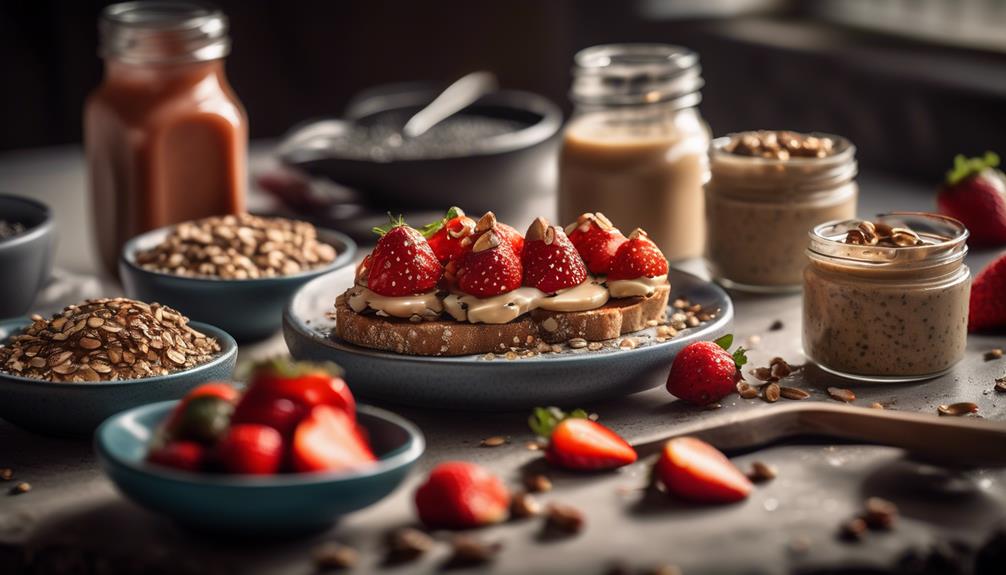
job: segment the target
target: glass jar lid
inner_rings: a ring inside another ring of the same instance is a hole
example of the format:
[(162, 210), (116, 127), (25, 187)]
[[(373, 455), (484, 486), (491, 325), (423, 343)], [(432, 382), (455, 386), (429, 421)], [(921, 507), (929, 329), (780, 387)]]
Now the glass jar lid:
[(695, 106), (701, 99), (700, 90), (703, 84), (697, 53), (683, 47), (663, 44), (609, 44), (590, 47), (580, 51), (574, 56), (573, 81), (570, 98), (578, 104), (609, 105), (637, 105), (669, 102), (680, 108)]
[(225, 57), (230, 51), (227, 17), (215, 7), (193, 2), (151, 2), (129, 2), (110, 5), (103, 10), (99, 21), (100, 53), (102, 57), (137, 64), (169, 64), (215, 60)]

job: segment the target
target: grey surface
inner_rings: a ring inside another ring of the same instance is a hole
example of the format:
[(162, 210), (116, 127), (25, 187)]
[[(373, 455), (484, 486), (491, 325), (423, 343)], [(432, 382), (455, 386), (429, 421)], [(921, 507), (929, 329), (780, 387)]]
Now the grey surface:
[[(1001, 470), (953, 471), (907, 461), (899, 450), (881, 447), (792, 442), (737, 456), (734, 461), (743, 468), (756, 458), (779, 466), (779, 478), (756, 489), (748, 501), (727, 507), (696, 508), (665, 498), (644, 498), (646, 461), (603, 475), (580, 476), (552, 473), (557, 489), (544, 498), (576, 505), (586, 513), (588, 526), (580, 536), (551, 541), (541, 541), (539, 521), (517, 522), (481, 531), (480, 535), (506, 545), (492, 571), (511, 573), (553, 572), (602, 573), (615, 558), (640, 568), (666, 562), (678, 564), (687, 572), (787, 572), (791, 570), (834, 567), (890, 567), (906, 550), (950, 539), (975, 545), (1006, 515), (1006, 474)], [(312, 574), (310, 550), (321, 541), (336, 540), (356, 545), (363, 554), (357, 573), (376, 570), (383, 531), (415, 521), (410, 497), (421, 476), (416, 473), (399, 492), (372, 508), (352, 516), (325, 535), (305, 540), (263, 543), (220, 542), (178, 531), (172, 524), (125, 501), (99, 472), (88, 442), (43, 439), (0, 422), (0, 467), (14, 467), (18, 478), (32, 483), (34, 490), (22, 496), (0, 496), (0, 570), (21, 559), (24, 548), (44, 549), (35, 556), (42, 562), (86, 549), (91, 557), (112, 557), (117, 567), (148, 563), (168, 564), (171, 573), (211, 569), (222, 572)], [(520, 414), (473, 414), (395, 409), (421, 426), (430, 446), (419, 467), (422, 472), (444, 459), (467, 459), (485, 464), (515, 484), (526, 465), (536, 469), (538, 456), (523, 446), (531, 437)], [(1006, 347), (1006, 336), (971, 336), (966, 359), (946, 376), (929, 382), (881, 386), (847, 383), (861, 397), (856, 403), (885, 402), (892, 408), (933, 413), (939, 402), (976, 401), (983, 417), (1006, 420), (1006, 398), (991, 391), (993, 378), (1006, 374), (1006, 360), (984, 363), (980, 354), (992, 347)], [(53, 204), (65, 233), (56, 264), (79, 271), (93, 268), (94, 257), (84, 249), (85, 228), (79, 225), (83, 175), (78, 152), (59, 151), (52, 154), (19, 154), (0, 159), (0, 179)], [(633, 440), (652, 438), (679, 423), (720, 416), (739, 409), (773, 409), (772, 405), (730, 397), (719, 411), (698, 411), (676, 402), (661, 388), (592, 407), (604, 422)], [(755, 334), (762, 338), (751, 355), (753, 365), (764, 365), (775, 354), (800, 364), (800, 297), (794, 296), (736, 299), (735, 329), (741, 341)], [(897, 501), (904, 516), (894, 532), (872, 535), (858, 545), (841, 542), (834, 536), (839, 523), (856, 512), (868, 495), (883, 495)], [(931, 209), (933, 193), (925, 187), (868, 174), (861, 177), (863, 216), (890, 209)], [(448, 551), (441, 547), (419, 563), (386, 570), (394, 574), (439, 571)], [(823, 388), (835, 379), (815, 370), (806, 370), (807, 381), (794, 381), (824, 401)], [(242, 350), (242, 360), (281, 350), (283, 341), (278, 338)], [(499, 434), (511, 436), (512, 443), (493, 449), (477, 447), (482, 438)], [(979, 269), (994, 256), (989, 252), (969, 255), (971, 268)], [(808, 552), (798, 553), (791, 545), (799, 537), (811, 542)], [(785, 322), (782, 331), (767, 331), (776, 318)], [(66, 545), (61, 553), (43, 551), (53, 545)]]

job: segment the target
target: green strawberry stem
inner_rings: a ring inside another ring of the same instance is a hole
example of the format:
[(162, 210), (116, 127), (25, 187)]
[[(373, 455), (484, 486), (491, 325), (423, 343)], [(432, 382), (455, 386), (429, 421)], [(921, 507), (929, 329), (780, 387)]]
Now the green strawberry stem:
[[(732, 354), (734, 362), (738, 369), (747, 363), (746, 350), (742, 347), (738, 347)], [(715, 340), (714, 343), (726, 351), (732, 346), (734, 339), (733, 334), (727, 334)]]
[(446, 225), (447, 222), (456, 217), (464, 215), (463, 209), (453, 205), (446, 213), (444, 217), (419, 228), (420, 233), (426, 238), (430, 238)]
[(953, 186), (968, 178), (981, 172), (987, 168), (997, 168), (1001, 162), (999, 157), (995, 152), (987, 151), (983, 157), (968, 158), (963, 155), (956, 155), (954, 161), (954, 167), (946, 173), (946, 181), (948, 185)]
[(566, 419), (589, 419), (589, 414), (582, 409), (575, 409), (567, 414), (557, 407), (551, 406), (549, 407), (537, 407), (533, 409), (528, 421), (530, 427), (533, 433), (538, 436), (544, 438), (549, 438), (557, 425), (562, 421)]
[(372, 228), (373, 232), (380, 236), (383, 236), (393, 229), (393, 228), (406, 225), (403, 215), (394, 216), (391, 212), (387, 212), (389, 223), (383, 226), (376, 226)]

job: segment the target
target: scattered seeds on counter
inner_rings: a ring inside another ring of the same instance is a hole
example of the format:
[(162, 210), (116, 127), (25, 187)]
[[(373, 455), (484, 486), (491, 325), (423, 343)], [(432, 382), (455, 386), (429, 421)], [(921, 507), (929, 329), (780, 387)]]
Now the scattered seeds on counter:
[(565, 504), (557, 503), (550, 503), (546, 510), (546, 529), (561, 533), (574, 534), (579, 532), (585, 527), (585, 518), (583, 514), (579, 509)]
[(835, 387), (828, 387), (827, 392), (830, 397), (838, 401), (849, 403), (855, 401), (856, 397), (855, 393), (850, 389)]
[(772, 403), (778, 401), (781, 395), (781, 389), (779, 385), (773, 382), (763, 387), (762, 392), (762, 397), (765, 402)]
[(769, 331), (778, 331), (783, 329), (784, 325), (782, 321), (780, 320), (775, 320), (769, 327)]
[(498, 447), (508, 443), (508, 439), (503, 436), (492, 436), (482, 440), (480, 444), (483, 447)]
[(553, 485), (550, 479), (546, 476), (542, 474), (533, 474), (525, 477), (524, 482), (525, 487), (532, 493), (539, 493), (551, 491)]
[(511, 516), (519, 519), (533, 517), (541, 514), (543, 510), (543, 505), (532, 495), (523, 491), (518, 491), (512, 496), (511, 503)]
[(777, 476), (777, 469), (772, 465), (759, 461), (753, 462), (750, 470), (747, 475), (750, 480), (755, 483), (767, 482), (776, 478)]
[(780, 388), (780, 393), (781, 397), (791, 400), (802, 400), (807, 399), (811, 396), (809, 393), (801, 389), (792, 387), (782, 386)]
[(745, 399), (752, 399), (758, 397), (758, 389), (746, 382), (742, 380), (737, 383), (736, 386), (737, 391), (740, 396)]
[(502, 544), (498, 542), (487, 543), (479, 539), (474, 536), (461, 534), (454, 537), (452, 541), (453, 553), (450, 563), (453, 565), (473, 565), (482, 564), (492, 560), (499, 552), (502, 548)]
[(338, 543), (330, 542), (321, 545), (313, 551), (313, 556), (315, 565), (320, 571), (329, 570), (348, 569), (354, 567), (357, 563), (359, 559), (359, 554), (354, 548)]
[(868, 407), (875, 409), (879, 409), (881, 410), (886, 409), (884, 405), (878, 402), (874, 402)]
[(528, 441), (525, 446), (527, 450), (532, 451), (540, 451), (543, 447), (542, 443), (538, 441)]
[(592, 342), (588, 344), (587, 349), (590, 351), (597, 351), (603, 348), (604, 344), (600, 342)]
[(888, 530), (892, 529), (898, 517), (898, 511), (897, 507), (893, 502), (877, 497), (872, 497), (866, 500), (863, 518), (869, 528), (876, 530)]
[(995, 379), (995, 390), (999, 392), (1006, 392), (1006, 376)]
[(19, 482), (12, 487), (9, 492), (12, 495), (18, 495), (28, 493), (32, 488), (31, 484), (24, 482)]
[(10, 468), (0, 468), (0, 480), (4, 481), (8, 481), (14, 478), (14, 470)]
[(217, 341), (191, 328), (187, 319), (174, 309), (156, 304), (148, 304), (124, 298), (89, 300), (80, 305), (72, 305), (47, 320), (36, 314), (22, 333), (14, 336), (9, 344), (0, 346), (0, 370), (16, 375), (53, 382), (92, 382), (139, 378), (168, 374), (201, 365), (211, 360), (221, 350)]
[(861, 541), (865, 535), (868, 527), (864, 519), (859, 517), (855, 517), (843, 523), (840, 529), (840, 537), (847, 541)]
[(972, 402), (957, 402), (949, 405), (945, 404), (938, 406), (937, 410), (940, 416), (964, 416), (978, 412), (978, 405)]
[(984, 354), (984, 361), (990, 361), (997, 360), (1002, 358), (1005, 352), (1000, 348), (994, 348)]
[(434, 539), (424, 532), (414, 528), (407, 527), (394, 530), (387, 536), (388, 557), (391, 562), (396, 563), (411, 561), (431, 550), (435, 544)]

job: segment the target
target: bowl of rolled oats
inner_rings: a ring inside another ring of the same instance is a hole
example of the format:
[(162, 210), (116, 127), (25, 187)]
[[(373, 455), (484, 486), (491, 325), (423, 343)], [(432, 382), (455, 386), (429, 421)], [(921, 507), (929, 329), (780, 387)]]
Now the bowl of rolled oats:
[(192, 319), (220, 327), (240, 341), (251, 341), (266, 338), (279, 330), (285, 305), (299, 287), (318, 276), (352, 263), (356, 245), (350, 238), (332, 230), (317, 228), (309, 223), (291, 219), (241, 214), (206, 218), (187, 222), (145, 233), (127, 242), (120, 260), (120, 275), (128, 296), (145, 301), (157, 301), (169, 306), (184, 309)]
[(225, 331), (210, 325), (193, 322), (171, 307), (123, 298), (104, 298), (69, 306), (49, 319), (35, 314), (30, 318), (0, 321), (0, 418), (26, 429), (50, 435), (88, 435), (108, 417), (123, 410), (153, 402), (180, 398), (190, 389), (208, 381), (230, 378), (237, 356), (237, 344)]

